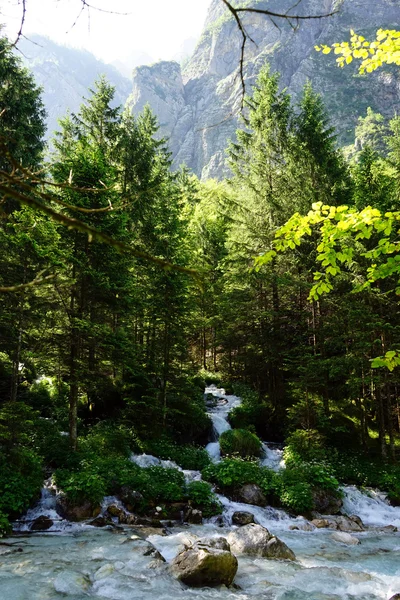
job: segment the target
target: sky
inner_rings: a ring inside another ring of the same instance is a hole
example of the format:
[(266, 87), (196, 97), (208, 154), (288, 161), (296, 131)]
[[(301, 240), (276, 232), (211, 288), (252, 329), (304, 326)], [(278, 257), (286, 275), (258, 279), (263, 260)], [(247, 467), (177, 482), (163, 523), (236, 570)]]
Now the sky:
[[(206, 16), (207, 10), (211, 0), (88, 0), (88, 4), (96, 8), (85, 9), (80, 15), (82, 5), (81, 0), (26, 0), (26, 17), (23, 31), (25, 35), (36, 33), (47, 36), (59, 43), (88, 50), (107, 63), (118, 60), (125, 61), (133, 56), (144, 55), (153, 61), (177, 58), (186, 39), (199, 38)], [(6, 32), (11, 39), (15, 38), (20, 25), (22, 9), (21, 0), (0, 0), (0, 21), (6, 25)], [(113, 11), (113, 14), (101, 10)]]

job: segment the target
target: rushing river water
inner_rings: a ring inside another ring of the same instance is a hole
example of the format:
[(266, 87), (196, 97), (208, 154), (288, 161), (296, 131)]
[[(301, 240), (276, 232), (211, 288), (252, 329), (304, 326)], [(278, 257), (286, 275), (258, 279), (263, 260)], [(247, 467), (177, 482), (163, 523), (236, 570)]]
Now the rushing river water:
[[(130, 528), (115, 530), (99, 530), (84, 524), (73, 524), (63, 520), (56, 514), (54, 492), (48, 484), (37, 507), (31, 509), (18, 525), (20, 536), (2, 540), (0, 547), (0, 600), (57, 600), (63, 598), (71, 600), (103, 599), (120, 600), (228, 600), (281, 600), (388, 599), (400, 590), (400, 533), (383, 531), (382, 527), (389, 525), (400, 526), (400, 509), (387, 504), (383, 494), (372, 490), (367, 494), (352, 486), (344, 487), (344, 513), (359, 515), (368, 527), (367, 531), (356, 534), (360, 541), (360, 545), (346, 546), (333, 540), (331, 529), (316, 529), (312, 531), (290, 530), (292, 526), (301, 527), (306, 521), (301, 518), (293, 518), (283, 511), (240, 504), (220, 496), (224, 509), (222, 524), (212, 520), (201, 526), (181, 526), (170, 529), (167, 535), (151, 535), (146, 542)], [(168, 563), (184, 545), (197, 537), (226, 535), (231, 528), (231, 516), (236, 509), (253, 512), (256, 521), (281, 538), (296, 554), (296, 562), (239, 557), (239, 568), (235, 579), (236, 589), (219, 588), (188, 589), (169, 574)], [(229, 428), (228, 413), (241, 400), (212, 386), (205, 391), (215, 396), (218, 402), (210, 410), (215, 432), (215, 441), (208, 444), (207, 449), (213, 461), (220, 460), (218, 436)], [(262, 464), (274, 469), (284, 468), (280, 447), (265, 444)], [(26, 534), (30, 521), (40, 515), (48, 515), (55, 521), (51, 530), (44, 534)], [(133, 455), (132, 460), (144, 468), (154, 464), (175, 465), (148, 455)], [(201, 474), (195, 471), (184, 471), (187, 480), (198, 479)], [(163, 562), (155, 556), (150, 543), (157, 548), (167, 562)], [(115, 502), (115, 498), (106, 498), (103, 505)]]

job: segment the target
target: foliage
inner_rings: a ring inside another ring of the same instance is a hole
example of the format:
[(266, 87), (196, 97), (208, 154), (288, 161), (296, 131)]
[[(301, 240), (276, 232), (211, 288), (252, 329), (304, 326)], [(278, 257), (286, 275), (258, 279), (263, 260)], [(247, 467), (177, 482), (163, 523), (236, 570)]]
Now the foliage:
[(313, 508), (313, 499), (310, 484), (305, 481), (298, 472), (297, 470), (285, 469), (281, 472), (279, 477), (275, 479), (275, 490), (283, 506), (299, 514), (309, 511)]
[(65, 494), (68, 500), (74, 504), (79, 504), (87, 501), (93, 504), (99, 504), (106, 493), (105, 481), (95, 473), (91, 472), (90, 467), (81, 471), (72, 473), (60, 469), (55, 472), (55, 483)]
[(245, 429), (231, 429), (222, 433), (219, 439), (220, 446), (222, 455), (237, 455), (243, 458), (256, 456), (260, 456), (261, 450), (261, 442), (256, 435)]
[(222, 512), (222, 507), (212, 490), (211, 486), (207, 482), (201, 481), (192, 481), (187, 486), (187, 493), (188, 499), (192, 502), (194, 506), (201, 508), (204, 517), (209, 517)]
[(317, 430), (305, 430), (297, 429), (287, 437), (284, 455), (285, 461), (290, 459), (295, 456), (298, 456), (301, 460), (306, 461), (320, 460), (325, 458), (327, 454), (324, 437)]
[(180, 445), (166, 438), (162, 438), (157, 440), (151, 440), (145, 443), (145, 448), (146, 452), (165, 460), (169, 460), (173, 461), (185, 470), (201, 470), (210, 464), (210, 459), (208, 454), (204, 448), (198, 447), (191, 445)]
[(255, 483), (260, 486), (264, 493), (268, 495), (271, 492), (275, 475), (271, 470), (265, 467), (261, 467), (257, 462), (244, 460), (237, 458), (227, 458), (216, 464), (212, 464), (202, 471), (202, 477), (206, 480), (216, 484), (217, 486), (226, 491), (231, 491), (249, 483)]
[(351, 30), (351, 35), (350, 42), (345, 42), (335, 43), (331, 46), (323, 45), (314, 47), (318, 51), (322, 51), (323, 54), (328, 54), (333, 50), (338, 57), (336, 60), (338, 66), (343, 67), (347, 64), (351, 63), (353, 59), (360, 60), (359, 70), (359, 74), (370, 73), (386, 64), (400, 65), (400, 32), (395, 30), (379, 29), (376, 34), (375, 40), (370, 42), (360, 35)]
[(43, 480), (42, 464), (39, 457), (33, 452), (25, 448), (13, 448), (8, 454), (0, 452), (0, 513), (3, 517), (3, 522), (7, 527), (6, 518), (15, 518), (28, 508), (33, 501), (39, 498)]

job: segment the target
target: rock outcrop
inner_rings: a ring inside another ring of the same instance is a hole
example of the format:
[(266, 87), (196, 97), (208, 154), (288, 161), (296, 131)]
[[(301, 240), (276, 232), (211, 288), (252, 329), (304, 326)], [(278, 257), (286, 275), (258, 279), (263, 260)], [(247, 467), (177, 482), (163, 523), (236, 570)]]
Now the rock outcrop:
[(194, 587), (214, 587), (224, 584), (228, 586), (232, 583), (237, 571), (238, 565), (236, 557), (231, 553), (229, 545), (225, 538), (220, 537), (218, 538), (202, 538), (195, 541), (191, 547), (185, 549), (176, 556), (171, 564), (171, 570), (175, 577), (187, 585)]
[[(295, 31), (288, 23), (280, 22), (280, 28), (262, 15), (243, 15), (243, 21), (249, 34), (255, 43), (247, 43), (244, 64), (246, 86), (249, 93), (261, 67), (266, 61), (270, 62), (272, 70), (281, 72), (281, 87), (286, 89), (298, 100), (306, 80), (311, 80), (315, 89), (322, 94), (333, 123), (337, 127), (341, 144), (352, 143), (357, 117), (364, 115), (368, 106), (387, 115), (393, 114), (400, 101), (400, 76), (398, 69), (386, 68), (364, 77), (357, 76), (355, 65), (342, 70), (337, 68), (334, 55), (326, 56), (315, 52), (314, 48), (316, 44), (347, 40), (350, 28), (372, 37), (379, 27), (399, 28), (400, 16), (397, 3), (392, 0), (376, 0), (373, 11), (364, 3), (351, 0), (304, 0), (295, 7), (300, 14), (317, 14), (338, 9), (338, 13), (326, 19), (307, 20)], [(240, 122), (241, 86), (238, 71), (240, 55), (241, 37), (233, 18), (220, 0), (212, 0), (203, 32), (192, 57), (180, 75), (178, 63), (160, 63), (150, 67), (140, 67), (133, 73), (133, 90), (129, 102), (136, 112), (148, 101), (160, 120), (162, 135), (169, 137), (175, 168), (184, 162), (201, 178), (220, 177), (226, 173), (225, 152), (229, 139), (233, 138)], [(275, 8), (284, 13), (293, 3), (289, 0), (281, 0)], [(271, 7), (269, 2), (260, 0), (256, 8)]]
[(265, 528), (260, 525), (252, 523), (229, 533), (227, 539), (233, 553), (238, 555), (242, 554), (247, 555), (275, 559), (296, 560), (294, 553), (287, 545), (278, 538), (274, 536)]
[(239, 489), (236, 496), (238, 501), (246, 504), (260, 506), (265, 507), (267, 503), (267, 499), (259, 486), (255, 484), (246, 484)]
[[(126, 100), (136, 114), (149, 102), (160, 123), (160, 136), (167, 137), (175, 168), (184, 163), (201, 178), (222, 177), (227, 173), (225, 149), (240, 125), (241, 85), (238, 70), (240, 59), (241, 35), (233, 18), (221, 0), (211, 0), (207, 19), (200, 39), (191, 58), (183, 70), (177, 62), (160, 62), (150, 66), (137, 67), (133, 74), (133, 85), (112, 67), (99, 61), (90, 53), (63, 47), (43, 38), (33, 37), (38, 46), (21, 41), (21, 47), (28, 67), (32, 69), (38, 84), (44, 87), (44, 102), (48, 113), (49, 137), (57, 126), (57, 119), (69, 109), (75, 112), (98, 75), (103, 72), (116, 88), (115, 104), (123, 104)], [(305, 21), (295, 30), (287, 22), (279, 21), (279, 28), (263, 15), (243, 14), (243, 23), (254, 42), (247, 43), (244, 61), (244, 74), (248, 94), (261, 68), (268, 60), (273, 70), (281, 72), (281, 88), (287, 88), (295, 101), (300, 97), (304, 84), (309, 80), (322, 95), (333, 124), (337, 128), (340, 145), (354, 143), (354, 130), (358, 117), (365, 115), (367, 106), (390, 117), (400, 108), (400, 73), (397, 67), (386, 67), (366, 76), (358, 76), (356, 65), (349, 65), (344, 69), (337, 68), (334, 54), (327, 56), (315, 52), (315, 45), (349, 39), (349, 30), (353, 29), (369, 37), (374, 36), (378, 28), (400, 28), (400, 12), (396, 0), (375, 0), (372, 11), (369, 3), (350, 0), (304, 0), (296, 6), (296, 12), (308, 15), (338, 11), (333, 17)], [(293, 5), (292, 0), (274, 0), (275, 8), (283, 13)], [(259, 8), (272, 6), (270, 0), (254, 0)]]

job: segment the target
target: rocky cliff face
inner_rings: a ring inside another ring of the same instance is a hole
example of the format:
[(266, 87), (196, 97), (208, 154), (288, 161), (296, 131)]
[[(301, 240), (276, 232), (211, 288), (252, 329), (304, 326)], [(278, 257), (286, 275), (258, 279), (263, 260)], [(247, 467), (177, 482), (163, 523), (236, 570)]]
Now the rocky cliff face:
[[(334, 57), (315, 53), (314, 45), (348, 38), (350, 28), (372, 37), (379, 27), (400, 28), (399, 0), (362, 0), (303, 0), (295, 10), (304, 14), (317, 14), (338, 9), (338, 15), (325, 19), (304, 21), (295, 32), (288, 23), (280, 22), (278, 27), (268, 19), (260, 15), (249, 15), (244, 19), (247, 31), (255, 43), (248, 43), (245, 58), (245, 71), (246, 85), (249, 92), (262, 65), (269, 60), (273, 70), (281, 72), (281, 83), (296, 100), (308, 78), (323, 96), (342, 144), (351, 142), (357, 118), (365, 113), (368, 106), (389, 116), (400, 108), (400, 74), (398, 69), (386, 69), (365, 77), (357, 75), (355, 68), (337, 69)], [(133, 91), (128, 100), (135, 112), (148, 102), (160, 120), (162, 135), (170, 138), (170, 147), (176, 168), (183, 162), (202, 178), (219, 177), (225, 173), (225, 151), (229, 138), (233, 138), (239, 123), (241, 88), (238, 73), (241, 40), (236, 24), (220, 0), (212, 0), (202, 36), (191, 59), (182, 73), (177, 63), (165, 62), (149, 67), (139, 67), (133, 74)], [(270, 0), (257, 2), (258, 6), (283, 12), (293, 5), (293, 0)]]

